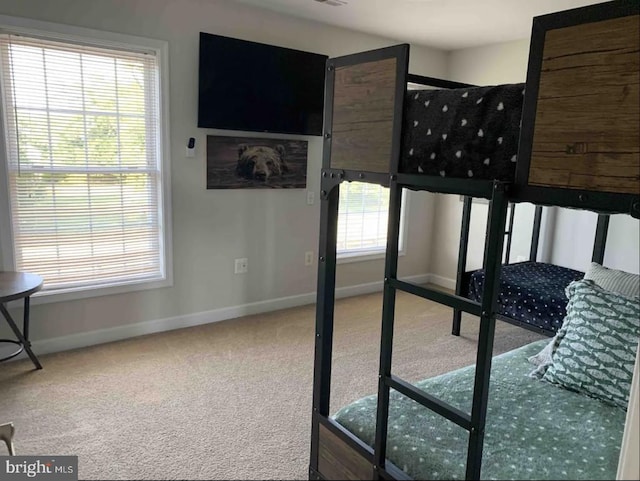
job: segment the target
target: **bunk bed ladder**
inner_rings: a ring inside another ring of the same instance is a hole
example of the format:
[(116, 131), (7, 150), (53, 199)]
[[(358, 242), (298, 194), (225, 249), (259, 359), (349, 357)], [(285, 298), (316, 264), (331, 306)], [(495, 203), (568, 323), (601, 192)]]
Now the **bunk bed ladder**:
[[(457, 271), (455, 294), (458, 296), (463, 296), (463, 276), (466, 268), (468, 249), (467, 249), (469, 238), (471, 215), (472, 197), (466, 195), (463, 200), (463, 208), (461, 230)], [(460, 336), (462, 310), (454, 309), (453, 316), (452, 334), (456, 336)]]
[(318, 292), (316, 307), (316, 315), (318, 320), (316, 324), (313, 399), (313, 412), (312, 433), (310, 479), (318, 479), (319, 441), (318, 443), (320, 426), (318, 419), (328, 417), (330, 405), (331, 367), (334, 318), (335, 296), (337, 220), (339, 197), (339, 189), (335, 188), (324, 192), (324, 200), (321, 204), (320, 239), (319, 247)]
[(402, 190), (395, 181), (390, 185), (389, 214), (385, 266), (380, 355), (376, 428), (374, 451), (374, 477), (380, 478), (380, 468), (384, 469), (386, 462), (386, 446), (388, 426), (389, 403), (391, 371), (396, 290), (390, 281), (397, 278), (398, 247)]
[[(478, 304), (454, 295), (397, 280), (399, 221), (401, 206), (401, 189), (392, 176), (389, 209), (389, 227), (386, 256), (381, 341), (376, 431), (374, 453), (374, 473), (379, 479), (386, 477), (386, 447), (388, 428), (390, 389), (392, 388), (469, 431), (466, 479), (479, 479), (481, 468), (483, 446), (495, 325), (495, 314), (500, 271), (499, 267), (504, 243), (504, 233), (508, 204), (506, 199), (505, 184), (495, 181), (493, 197), (490, 203), (487, 237), (485, 245), (484, 263), (488, 268), (482, 304)], [(391, 369), (395, 304), (397, 289), (475, 314), (480, 317), (480, 326), (472, 407), (470, 415), (436, 398), (393, 375)]]
[(489, 386), (495, 328), (495, 319), (500, 278), (500, 259), (502, 255), (504, 237), (503, 232), (506, 219), (507, 203), (505, 188), (504, 184), (496, 183), (494, 196), (490, 204), (487, 240), (485, 244), (484, 262), (486, 274), (481, 306), (480, 328), (476, 363), (474, 391), (471, 418), (471, 424), (466, 473), (466, 479), (480, 479), (485, 422), (488, 402)]
[(515, 214), (515, 209), (516, 205), (510, 202), (509, 207), (509, 221), (507, 230), (505, 232), (506, 240), (506, 244), (503, 263), (508, 265), (509, 261), (510, 255), (513, 236), (513, 229)]

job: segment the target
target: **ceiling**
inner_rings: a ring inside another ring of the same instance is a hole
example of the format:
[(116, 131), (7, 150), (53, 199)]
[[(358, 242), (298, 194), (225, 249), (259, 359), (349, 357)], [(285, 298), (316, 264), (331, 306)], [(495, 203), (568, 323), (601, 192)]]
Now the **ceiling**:
[[(530, 37), (532, 18), (535, 16), (601, 2), (595, 0), (328, 0), (324, 3), (313, 0), (235, 0), (243, 3), (289, 15), (409, 43), (429, 46), (446, 50), (451, 50), (508, 41)], [(340, 6), (332, 6), (328, 3), (346, 3)]]

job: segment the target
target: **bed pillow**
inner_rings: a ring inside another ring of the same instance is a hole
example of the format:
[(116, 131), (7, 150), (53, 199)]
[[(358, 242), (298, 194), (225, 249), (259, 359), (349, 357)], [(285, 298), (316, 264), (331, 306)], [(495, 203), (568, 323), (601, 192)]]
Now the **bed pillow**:
[(574, 391), (583, 393), (626, 409), (631, 385), (640, 329), (640, 300), (619, 295), (603, 289), (589, 280), (573, 281), (567, 288), (567, 295), (569, 299), (565, 321), (557, 336), (552, 356), (553, 361), (546, 371), (542, 379)]
[[(597, 263), (592, 262), (590, 268), (585, 274), (584, 279), (590, 280), (603, 289), (629, 297), (636, 297), (640, 296), (640, 275), (633, 274), (619, 270), (607, 268)], [(555, 336), (540, 352), (527, 359), (537, 367), (529, 374), (533, 377), (541, 378), (552, 363), (552, 355), (555, 350), (559, 340)]]
[(592, 262), (583, 279), (591, 280), (604, 289), (610, 291), (620, 294), (627, 297), (640, 297), (640, 275), (634, 274), (619, 270), (607, 268), (597, 263)]

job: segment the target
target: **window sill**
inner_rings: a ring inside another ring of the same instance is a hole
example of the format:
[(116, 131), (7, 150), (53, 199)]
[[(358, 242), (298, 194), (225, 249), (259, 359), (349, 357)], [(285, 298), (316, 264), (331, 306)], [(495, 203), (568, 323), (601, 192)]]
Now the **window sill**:
[[(117, 294), (127, 293), (137, 291), (154, 289), (166, 287), (171, 287), (173, 284), (171, 277), (164, 278), (166, 279), (144, 280), (138, 280), (108, 284), (97, 286), (91, 286), (76, 288), (59, 289), (50, 291), (42, 290), (31, 296), (30, 301), (30, 305), (36, 305), (70, 301)], [(24, 301), (21, 300), (10, 303), (10, 307), (21, 307)]]
[[(363, 262), (377, 260), (385, 260), (385, 250), (380, 251), (371, 251), (355, 252), (339, 254), (337, 256), (337, 264), (342, 264), (358, 262)], [(399, 251), (398, 256), (400, 257), (405, 255), (405, 251)]]

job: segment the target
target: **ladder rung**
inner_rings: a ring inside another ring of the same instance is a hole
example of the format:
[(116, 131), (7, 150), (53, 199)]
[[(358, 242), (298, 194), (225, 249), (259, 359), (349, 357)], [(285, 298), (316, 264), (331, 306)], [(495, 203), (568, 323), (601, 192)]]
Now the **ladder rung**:
[(426, 288), (395, 279), (389, 279), (389, 285), (395, 288), (444, 305), (478, 316), (483, 312), (480, 304), (463, 297), (443, 292), (433, 289)]
[(465, 429), (470, 432), (472, 426), (471, 421), (471, 417), (466, 413), (437, 398), (428, 394), (403, 380), (392, 375), (392, 376), (385, 378), (386, 384), (390, 387), (428, 408)]

